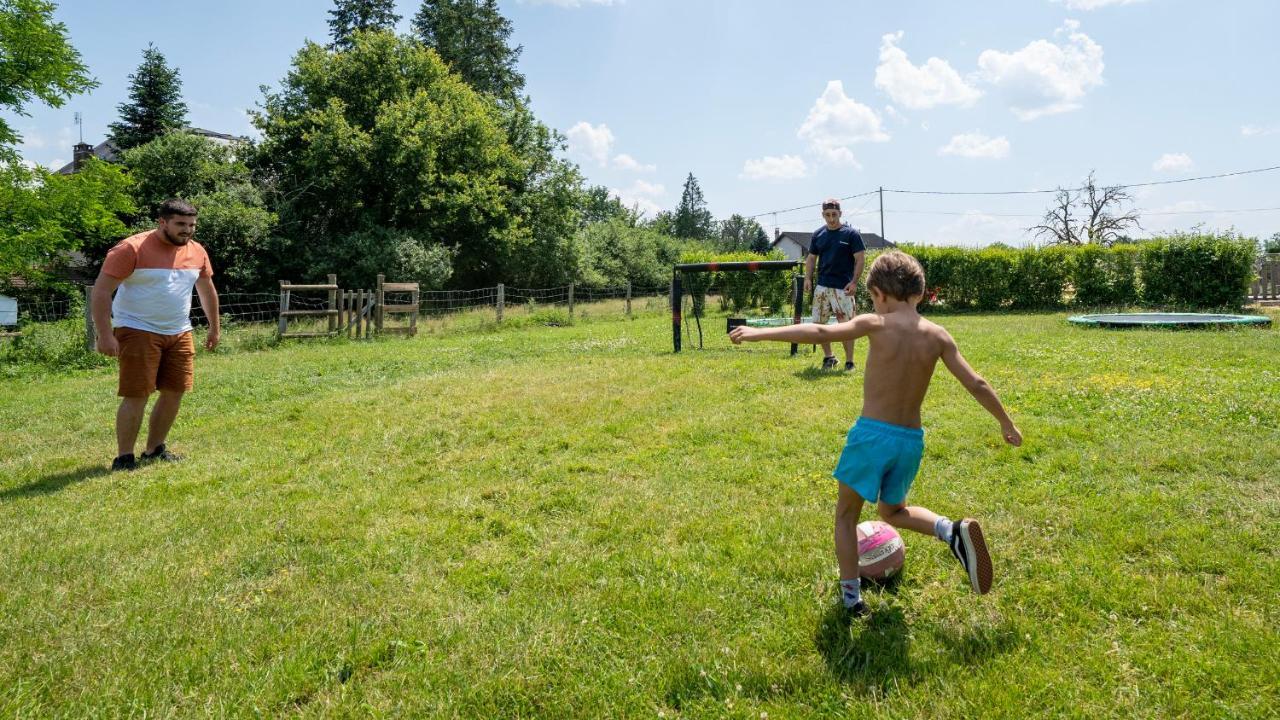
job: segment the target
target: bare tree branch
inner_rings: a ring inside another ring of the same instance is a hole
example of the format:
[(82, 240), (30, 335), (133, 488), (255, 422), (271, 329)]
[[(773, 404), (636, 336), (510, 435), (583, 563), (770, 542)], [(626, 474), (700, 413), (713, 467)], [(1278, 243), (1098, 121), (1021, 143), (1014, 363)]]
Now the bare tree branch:
[(1038, 238), (1046, 238), (1045, 243), (1050, 245), (1057, 244), (1066, 244), (1075, 245), (1081, 243), (1079, 234), (1072, 222), (1072, 209), (1078, 198), (1071, 190), (1059, 188), (1054, 200), (1054, 204), (1046, 213), (1042, 220), (1041, 224), (1027, 228)]
[(1117, 210), (1126, 202), (1132, 202), (1133, 198), (1125, 189), (1115, 186), (1097, 188), (1093, 172), (1091, 171), (1087, 179), (1081, 195), (1083, 211), (1085, 215), (1084, 236), (1090, 244), (1110, 245), (1122, 236), (1125, 230), (1131, 227), (1141, 228), (1138, 211), (1132, 210), (1120, 215), (1111, 214), (1113, 205)]

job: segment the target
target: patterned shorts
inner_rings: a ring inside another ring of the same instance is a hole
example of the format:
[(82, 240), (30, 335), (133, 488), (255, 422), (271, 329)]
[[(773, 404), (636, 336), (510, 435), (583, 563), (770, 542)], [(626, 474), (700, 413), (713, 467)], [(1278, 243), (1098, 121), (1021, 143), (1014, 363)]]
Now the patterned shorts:
[(827, 324), (831, 316), (842, 316), (847, 320), (854, 316), (855, 305), (853, 297), (840, 288), (832, 288), (819, 285), (815, 289), (812, 306), (812, 321), (819, 324)]

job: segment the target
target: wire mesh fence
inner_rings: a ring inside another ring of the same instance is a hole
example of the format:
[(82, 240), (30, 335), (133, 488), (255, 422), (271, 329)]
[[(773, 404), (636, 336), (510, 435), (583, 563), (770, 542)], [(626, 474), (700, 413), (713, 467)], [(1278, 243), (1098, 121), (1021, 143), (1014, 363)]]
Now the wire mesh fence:
[[(441, 320), (468, 314), (495, 320), (525, 312), (535, 312), (541, 308), (577, 309), (596, 317), (618, 314), (670, 309), (670, 286), (645, 287), (629, 286), (590, 287), (564, 285), (550, 288), (526, 288), (499, 286), (462, 290), (424, 290), (419, 292), (419, 312), (425, 318)], [(219, 313), (223, 325), (267, 325), (276, 323), (280, 315), (280, 297), (278, 293), (219, 292)], [(20, 299), (19, 304), (19, 324), (46, 323), (83, 317), (88, 295), (88, 287), (81, 287), (78, 296), (53, 295)], [(293, 293), (290, 297), (290, 308), (294, 310), (322, 310), (328, 307), (328, 299), (322, 294)], [(192, 324), (198, 327), (208, 326), (208, 319), (196, 292), (192, 293), (190, 315)], [(412, 302), (411, 292), (386, 291), (384, 301), (388, 305), (404, 305)], [(708, 294), (716, 294), (714, 287)]]

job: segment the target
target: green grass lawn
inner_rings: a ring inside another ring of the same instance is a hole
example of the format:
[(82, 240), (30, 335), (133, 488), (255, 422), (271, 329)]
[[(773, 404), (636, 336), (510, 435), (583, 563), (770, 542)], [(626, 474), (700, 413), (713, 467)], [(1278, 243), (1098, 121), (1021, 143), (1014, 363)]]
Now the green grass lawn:
[(629, 322), (603, 313), (570, 327), (445, 323), (412, 340), (326, 341), (200, 356), (196, 380), (170, 441), (186, 462), (124, 474), (105, 473), (113, 452), (114, 374), (110, 367), (59, 375), (11, 374), (0, 386), (0, 716), (84, 716), (727, 717), (1275, 717), (1280, 686), (1280, 329), (1197, 332), (1088, 330), (1069, 326), (1062, 314), (943, 316), (970, 361), (996, 386), (1027, 438), (1020, 450), (1002, 445), (996, 424), (948, 375), (937, 378), (926, 405), (927, 455), (910, 499), (947, 515), (981, 517), (996, 558), (996, 588), (978, 598), (941, 542), (909, 534), (905, 576), (893, 587), (867, 592), (873, 616), (844, 627), (835, 612), (831, 469), (860, 404), (861, 375), (821, 374), (815, 354), (789, 358), (784, 344), (731, 348), (719, 320), (707, 321), (707, 350), (671, 354), (669, 321), (659, 308)]

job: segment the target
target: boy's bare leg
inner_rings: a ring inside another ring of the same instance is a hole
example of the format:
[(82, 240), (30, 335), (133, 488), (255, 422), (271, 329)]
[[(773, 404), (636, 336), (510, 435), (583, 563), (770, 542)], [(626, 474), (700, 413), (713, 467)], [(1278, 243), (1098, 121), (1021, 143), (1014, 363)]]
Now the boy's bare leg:
[(927, 535), (936, 536), (935, 529), (939, 516), (926, 508), (918, 506), (908, 506), (904, 503), (893, 505), (881, 502), (877, 507), (878, 514), (884, 521), (897, 528), (906, 529)]
[(862, 603), (860, 592), (859, 555), (857, 540), (857, 526), (864, 499), (849, 487), (837, 481), (838, 494), (835, 512), (835, 522), (834, 537), (836, 554), (839, 565), (842, 601), (845, 607), (857, 614), (865, 613), (865, 607)]
[(968, 518), (955, 522), (944, 516), (940, 516), (923, 507), (880, 503), (876, 509), (881, 518), (895, 527), (933, 536), (947, 543), (954, 555), (968, 574), (973, 592), (980, 594), (988, 593), (993, 583), (993, 567), (986, 541), (978, 522)]

